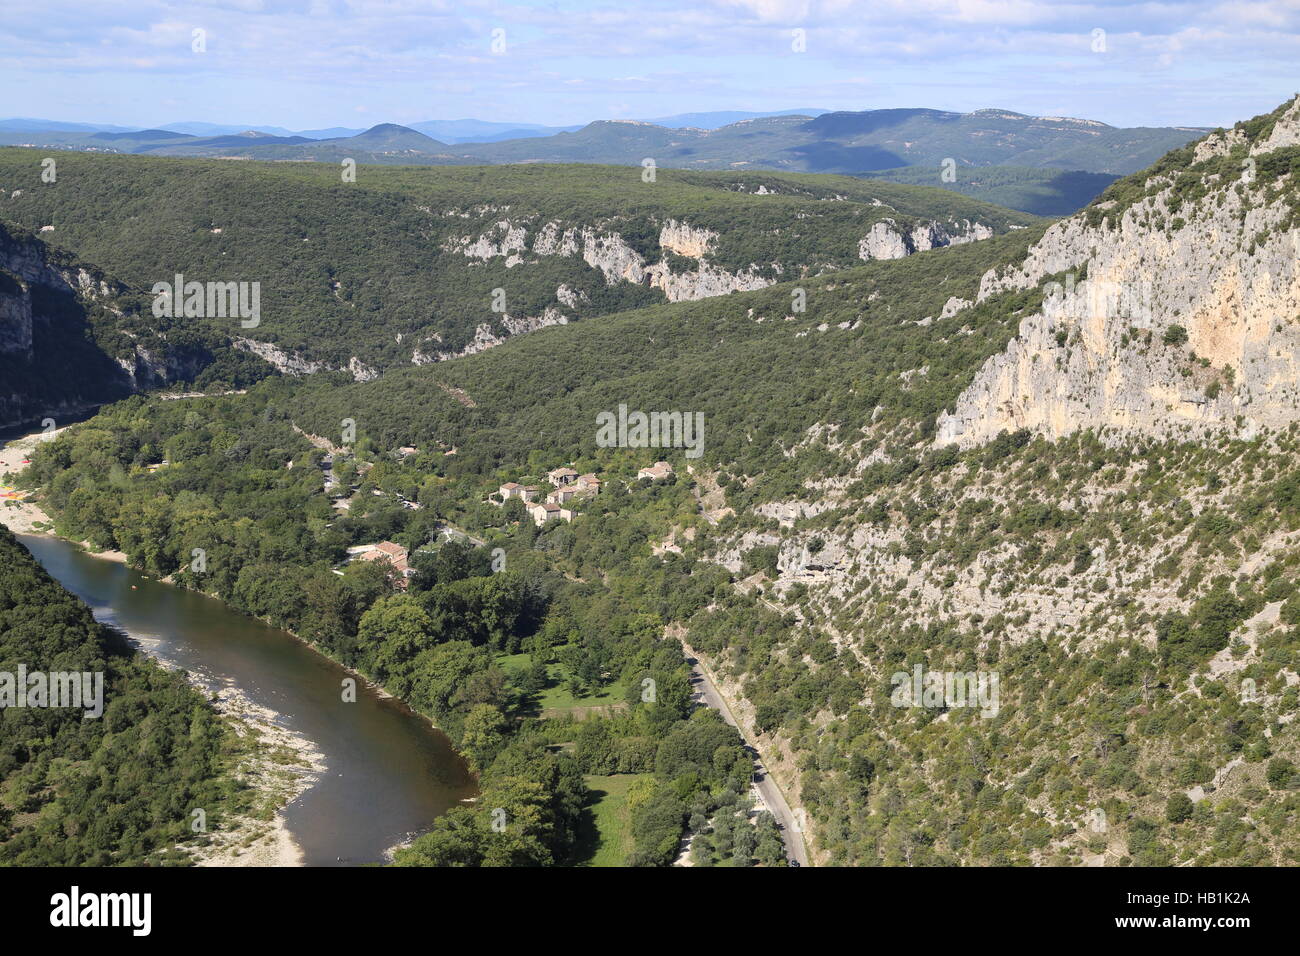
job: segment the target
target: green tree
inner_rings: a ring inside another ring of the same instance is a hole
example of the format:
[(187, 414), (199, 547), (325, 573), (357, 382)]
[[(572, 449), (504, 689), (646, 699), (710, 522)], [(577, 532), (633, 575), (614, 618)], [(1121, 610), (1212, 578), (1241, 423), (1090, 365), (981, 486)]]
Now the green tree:
[(1166, 820), (1175, 824), (1182, 823), (1192, 816), (1194, 809), (1194, 805), (1190, 798), (1183, 792), (1176, 792), (1168, 798), (1165, 814)]

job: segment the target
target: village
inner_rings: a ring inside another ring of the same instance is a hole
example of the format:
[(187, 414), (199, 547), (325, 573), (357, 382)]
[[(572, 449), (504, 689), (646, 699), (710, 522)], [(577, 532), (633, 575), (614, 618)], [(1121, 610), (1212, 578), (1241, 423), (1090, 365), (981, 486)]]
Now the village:
[[(548, 471), (545, 477), (551, 488), (542, 498), (543, 485), (506, 481), (487, 500), (503, 508), (512, 498), (523, 502), (527, 514), (539, 528), (555, 518), (569, 523), (580, 514), (579, 504), (601, 493), (603, 481), (596, 473), (579, 474), (573, 467), (563, 466)], [(349, 561), (384, 561), (396, 572), (395, 586), (404, 590), (415, 573), (409, 549), (391, 540), (348, 548)], [(349, 502), (340, 498), (339, 483), (333, 473), (333, 454), (328, 454), (322, 462), (326, 491), (334, 497), (336, 510), (347, 510)], [(663, 481), (674, 473), (672, 465), (665, 461), (658, 461), (637, 471), (637, 480)], [(448, 525), (441, 530), (440, 537), (480, 546), (483, 541)], [(404, 446), (398, 453), (403, 460), (418, 450)], [(398, 495), (403, 507), (418, 509), (419, 505)], [(369, 470), (368, 466), (359, 466), (358, 471), (362, 474)], [(383, 494), (377, 488), (373, 494)]]

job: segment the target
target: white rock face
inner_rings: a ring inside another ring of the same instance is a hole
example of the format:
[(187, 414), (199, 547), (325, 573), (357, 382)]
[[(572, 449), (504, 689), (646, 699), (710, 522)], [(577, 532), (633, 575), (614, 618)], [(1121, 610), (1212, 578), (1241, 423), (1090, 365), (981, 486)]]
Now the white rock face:
[[(1018, 333), (1002, 354), (990, 358), (951, 410), (939, 417), (936, 443), (969, 446), (985, 442), (1002, 431), (1026, 428), (1053, 438), (1083, 429), (1108, 427), (1166, 437), (1201, 435), (1213, 431), (1245, 436), (1300, 420), (1300, 229), (1282, 227), (1291, 215), (1284, 196), (1268, 199), (1269, 183), (1237, 176), (1213, 182), (1207, 196), (1170, 214), (1170, 186), (1126, 210), (1114, 226), (1088, 226), (1084, 213), (1055, 224), (1031, 250), (1023, 265), (1001, 276), (991, 271), (981, 279), (980, 301), (1002, 290), (1035, 287), (1054, 274), (1086, 271), (1086, 278), (1051, 291), (1042, 311), (1023, 318)], [(1266, 141), (1292, 144), (1300, 135), (1300, 112), (1293, 105)], [(1210, 145), (1196, 151), (1210, 159), (1232, 145), (1232, 134), (1211, 134)], [(1173, 325), (1186, 329), (1185, 345), (1176, 333), (1166, 334)], [(1191, 360), (1192, 353), (1209, 361), (1209, 368)]]
[(579, 247), (576, 236), (576, 230), (572, 229), (561, 231), (560, 225), (555, 222), (548, 222), (542, 227), (533, 243), (533, 250), (534, 254), (543, 256), (550, 255), (573, 256), (578, 252)]
[(1300, 145), (1300, 95), (1292, 101), (1290, 107), (1279, 119), (1268, 137), (1251, 149), (1252, 156), (1269, 152), (1284, 147)]
[[(293, 352), (282, 349), (270, 343), (237, 336), (231, 341), (235, 348), (255, 354), (272, 365), (284, 374), (299, 376), (332, 369), (327, 363), (308, 360)], [(343, 370), (348, 371), (356, 381), (363, 382), (372, 380), (379, 377), (380, 373), (353, 356)]]
[[(695, 300), (729, 293), (763, 288), (775, 281), (761, 276), (757, 264), (733, 273), (703, 260), (697, 270), (674, 273), (666, 262), (649, 264), (617, 231), (586, 226), (565, 228), (551, 220), (535, 231), (530, 250), (533, 256), (580, 256), (587, 265), (600, 271), (608, 285), (626, 282), (662, 289), (669, 301)], [(508, 265), (515, 264), (517, 254), (527, 249), (527, 229), (522, 225), (502, 220), (478, 238), (467, 237), (454, 241), (450, 246), (478, 259), (506, 256)], [(663, 248), (676, 254), (700, 260), (711, 252), (717, 232), (669, 219), (661, 228), (660, 243)], [(557, 291), (557, 302), (572, 308), (576, 306), (576, 294), (562, 286)]]
[(354, 379), (361, 382), (370, 381), (379, 377), (379, 372), (373, 368), (364, 364), (355, 355), (349, 359), (348, 371), (352, 374)]
[(526, 316), (514, 317), (507, 314), (502, 316), (501, 323), (506, 334), (499, 334), (490, 323), (484, 322), (476, 327), (474, 339), (470, 344), (457, 351), (442, 351), (426, 352), (417, 347), (412, 356), (412, 363), (416, 365), (429, 364), (478, 353), (502, 344), (507, 338), (528, 333), (548, 326), (568, 324), (569, 318), (554, 307), (548, 307), (541, 316), (531, 317)]
[(945, 223), (934, 221), (918, 223), (905, 233), (894, 219), (883, 219), (873, 225), (870, 231), (859, 243), (858, 257), (866, 261), (881, 259), (898, 259), (917, 252), (948, 246), (983, 240), (993, 236), (993, 229), (985, 224), (964, 219), (955, 222)]
[(698, 259), (712, 251), (712, 243), (717, 237), (717, 233), (707, 229), (698, 229), (670, 219), (662, 228), (659, 239), (661, 247), (676, 254)]
[(268, 362), (284, 374), (297, 375), (311, 374), (329, 368), (325, 363), (307, 360), (296, 354), (282, 349), (272, 344), (243, 337), (237, 337), (232, 340), (235, 347), (256, 355)]
[(943, 308), (941, 314), (941, 319), (947, 319), (964, 309), (970, 307), (973, 303), (969, 300), (959, 298), (954, 295), (948, 299)]
[(488, 259), (499, 256), (507, 256), (525, 249), (526, 230), (521, 226), (515, 225), (506, 220), (498, 222), (489, 230), (473, 240), (466, 239), (460, 240), (460, 248), (468, 258)]
[(1194, 162), (1201, 162), (1219, 155), (1225, 155), (1235, 146), (1245, 142), (1245, 133), (1236, 129), (1212, 134), (1196, 144), (1194, 148)]
[(82, 296), (93, 301), (109, 298), (114, 291), (106, 280), (96, 280), (85, 267), (60, 267), (49, 262), (46, 248), (39, 242), (0, 237), (0, 269), (10, 278), (0, 278), (0, 354), (15, 354), (29, 359), (32, 353), (33, 313), (31, 290), (33, 286), (41, 286), (61, 292)]
[(859, 241), (859, 258), (865, 260), (895, 259), (902, 258), (910, 254), (906, 241), (896, 228), (892, 220), (883, 220), (874, 224), (866, 237)]
[(610, 286), (622, 280), (640, 285), (644, 280), (644, 259), (628, 245), (621, 235), (607, 232), (598, 234), (588, 226), (581, 230), (582, 247), (582, 258), (588, 265), (601, 271)]
[(557, 287), (555, 295), (558, 302), (570, 308), (577, 308), (579, 304), (588, 302), (589, 298), (586, 294), (580, 290), (575, 290), (566, 284), (562, 284)]
[(650, 285), (663, 290), (668, 300), (674, 302), (700, 299), (727, 294), (733, 291), (749, 291), (763, 288), (774, 282), (759, 275), (754, 267), (738, 273), (730, 273), (705, 262), (694, 272), (672, 273), (666, 264), (660, 263), (645, 270)]

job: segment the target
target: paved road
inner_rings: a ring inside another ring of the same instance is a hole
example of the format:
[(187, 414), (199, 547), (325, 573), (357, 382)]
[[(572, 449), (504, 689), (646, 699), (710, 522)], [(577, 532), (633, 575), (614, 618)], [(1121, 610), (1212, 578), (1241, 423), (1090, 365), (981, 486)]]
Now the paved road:
[(745, 742), (746, 748), (755, 761), (756, 780), (755, 785), (768, 810), (773, 814), (781, 833), (785, 845), (787, 857), (796, 861), (802, 866), (810, 865), (801, 832), (795, 828), (795, 817), (780, 788), (767, 772), (756, 748), (734, 717), (707, 670), (688, 645), (684, 645), (692, 675), (691, 682), (697, 701), (720, 712), (724, 720), (738, 730)]

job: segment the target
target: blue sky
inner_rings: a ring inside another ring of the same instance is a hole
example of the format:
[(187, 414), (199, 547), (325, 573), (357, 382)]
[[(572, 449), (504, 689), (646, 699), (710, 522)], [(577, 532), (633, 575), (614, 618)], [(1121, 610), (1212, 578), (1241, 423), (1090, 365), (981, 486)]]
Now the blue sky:
[[(771, 110), (800, 107), (843, 109), (919, 106), (966, 111), (984, 107), (1098, 119), (1117, 125), (1225, 125), (1272, 108), (1300, 88), (1300, 0), (1262, 2), (983, 0), (549, 0), (506, 2), (393, 0), (0, 0), (0, 114), (145, 126), (187, 120), (309, 128), (470, 117), (557, 125), (718, 109)], [(505, 52), (492, 52), (493, 30), (504, 30)], [(192, 50), (194, 30), (205, 30), (206, 52)], [(794, 51), (794, 30), (804, 30), (806, 51)]]

